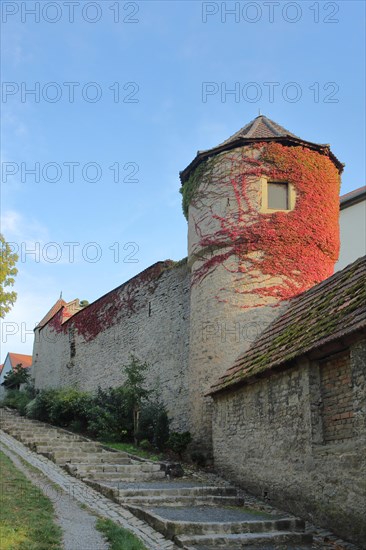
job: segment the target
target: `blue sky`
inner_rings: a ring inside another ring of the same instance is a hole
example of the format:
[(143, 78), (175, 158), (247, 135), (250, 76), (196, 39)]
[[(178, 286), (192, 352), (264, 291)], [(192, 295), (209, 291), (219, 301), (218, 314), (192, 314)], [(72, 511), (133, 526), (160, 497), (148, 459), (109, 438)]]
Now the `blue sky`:
[(306, 140), (331, 144), (332, 151), (346, 166), (343, 176), (342, 194), (364, 185), (365, 116), (364, 45), (365, 2), (237, 2), (163, 1), (122, 2), (105, 0), (100, 2), (74, 1), (73, 23), (70, 2), (53, 2), (2, 2), (2, 233), (20, 252), (16, 285), (18, 299), (12, 312), (7, 315), (2, 326), (2, 361), (7, 352), (32, 353), (32, 329), (63, 292), (64, 299), (96, 299), (151, 264), (167, 258), (178, 260), (186, 255), (187, 225), (181, 210), (179, 171), (186, 167), (198, 151), (217, 145), (261, 112)]

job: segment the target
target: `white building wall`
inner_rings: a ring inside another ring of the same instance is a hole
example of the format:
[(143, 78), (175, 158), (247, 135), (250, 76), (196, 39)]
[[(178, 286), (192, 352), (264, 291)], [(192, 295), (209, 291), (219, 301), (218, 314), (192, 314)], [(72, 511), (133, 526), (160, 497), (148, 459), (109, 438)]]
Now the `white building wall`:
[(6, 357), (2, 371), (0, 375), (0, 399), (1, 401), (5, 396), (5, 390), (4, 386), (1, 385), (4, 381), (5, 377), (12, 369), (9, 353)]
[(335, 272), (342, 269), (360, 257), (366, 255), (366, 200), (362, 201), (351, 205), (340, 210), (340, 241), (341, 243), (339, 259), (335, 267)]

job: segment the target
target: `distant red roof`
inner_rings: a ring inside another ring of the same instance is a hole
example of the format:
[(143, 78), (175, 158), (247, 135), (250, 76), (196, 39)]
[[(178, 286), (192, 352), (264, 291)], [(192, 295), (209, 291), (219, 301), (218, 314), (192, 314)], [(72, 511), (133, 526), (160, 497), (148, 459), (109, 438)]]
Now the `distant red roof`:
[(27, 368), (31, 366), (32, 364), (32, 356), (30, 355), (19, 354), (15, 353), (11, 353), (9, 352), (8, 354), (10, 359), (11, 365), (13, 369), (19, 364), (21, 364), (23, 368)]

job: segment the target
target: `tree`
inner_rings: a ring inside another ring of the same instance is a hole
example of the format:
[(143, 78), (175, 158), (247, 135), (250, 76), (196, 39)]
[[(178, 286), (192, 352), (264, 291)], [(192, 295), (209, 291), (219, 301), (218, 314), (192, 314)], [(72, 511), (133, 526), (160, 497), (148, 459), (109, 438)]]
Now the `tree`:
[(142, 362), (132, 354), (130, 356), (130, 364), (124, 365), (123, 369), (127, 377), (124, 387), (127, 398), (133, 411), (134, 441), (137, 446), (138, 442), (138, 437), (141, 405), (143, 401), (147, 399), (152, 392), (144, 388), (145, 377), (144, 374), (149, 368), (149, 364)]
[(5, 240), (2, 234), (0, 234), (1, 255), (0, 270), (0, 317), (4, 318), (5, 314), (9, 312), (11, 308), (14, 304), (18, 294), (14, 291), (5, 291), (5, 288), (13, 285), (15, 281), (14, 277), (15, 277), (18, 271), (15, 265), (18, 260), (18, 255), (14, 253), (10, 245)]
[(30, 377), (29, 369), (22, 368), (22, 364), (20, 363), (15, 366), (13, 370), (8, 373), (4, 378), (3, 384), (6, 388), (11, 389), (19, 389), (20, 384), (25, 384), (29, 383)]

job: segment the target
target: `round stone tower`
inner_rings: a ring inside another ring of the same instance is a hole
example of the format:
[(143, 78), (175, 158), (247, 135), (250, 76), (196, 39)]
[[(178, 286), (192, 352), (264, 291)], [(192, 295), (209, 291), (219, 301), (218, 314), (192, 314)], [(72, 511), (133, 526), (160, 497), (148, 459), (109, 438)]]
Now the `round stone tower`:
[(343, 166), (330, 151), (329, 146), (304, 141), (264, 116), (259, 116), (219, 146), (206, 151), (200, 151), (192, 162), (181, 174), (183, 201), (183, 208), (188, 219), (188, 264), (191, 270), (190, 349), (189, 365), (190, 395), (190, 426), (195, 448), (209, 454), (211, 449), (211, 398), (205, 396), (211, 386), (231, 365), (239, 354), (252, 345), (267, 325), (284, 310), (289, 300), (332, 274), (339, 250), (339, 230), (338, 226), (340, 175)]

